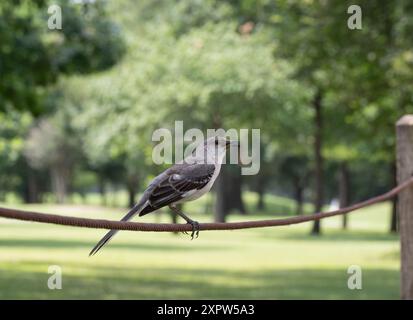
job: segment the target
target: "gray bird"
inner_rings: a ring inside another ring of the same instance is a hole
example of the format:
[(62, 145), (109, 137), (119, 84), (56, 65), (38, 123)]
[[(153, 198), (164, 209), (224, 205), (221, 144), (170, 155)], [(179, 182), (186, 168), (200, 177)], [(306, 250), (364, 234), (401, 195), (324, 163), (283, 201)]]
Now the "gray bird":
[[(142, 216), (166, 206), (169, 206), (172, 211), (182, 217), (186, 222), (192, 226), (191, 239), (198, 237), (199, 231), (199, 223), (191, 219), (177, 208), (177, 204), (198, 199), (209, 191), (219, 174), (226, 151), (230, 146), (239, 146), (238, 141), (231, 141), (221, 137), (217, 136), (205, 140), (204, 143), (197, 146), (193, 153), (180, 162), (174, 165), (157, 176), (150, 184), (144, 192), (140, 200), (120, 221), (128, 221), (136, 215)], [(110, 230), (97, 244), (90, 253), (89, 256), (96, 254), (119, 230)]]

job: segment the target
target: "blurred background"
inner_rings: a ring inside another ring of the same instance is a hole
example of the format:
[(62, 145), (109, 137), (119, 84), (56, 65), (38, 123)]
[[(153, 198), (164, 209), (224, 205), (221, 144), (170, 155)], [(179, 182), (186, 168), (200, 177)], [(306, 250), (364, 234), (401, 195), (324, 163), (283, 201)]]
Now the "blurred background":
[[(211, 194), (182, 208), (192, 217), (202, 222), (245, 220), (301, 215), (348, 205), (384, 192), (396, 184), (394, 123), (404, 114), (413, 112), (413, 3), (407, 0), (387, 1), (362, 0), (357, 3), (362, 9), (362, 28), (353, 30), (348, 27), (350, 1), (248, 0), (183, 0), (51, 1), (7, 0), (0, 3), (0, 206), (87, 217), (118, 220), (136, 202), (149, 181), (167, 167), (152, 164), (152, 132), (161, 127), (173, 130), (175, 120), (184, 120), (184, 128), (259, 128), (261, 132), (261, 170), (256, 176), (241, 176), (239, 166), (226, 165)], [(237, 299), (346, 299), (399, 298), (399, 249), (395, 200), (348, 215), (292, 227), (223, 232), (201, 232), (200, 238), (192, 242), (182, 234), (122, 232), (97, 256), (88, 259), (87, 254), (105, 232), (0, 219), (0, 299), (24, 298), (83, 299), (135, 298), (192, 299), (214, 298)], [(363, 271), (363, 290), (350, 290), (347, 286), (349, 265), (359, 265)], [(49, 265), (59, 265), (63, 272), (63, 290), (48, 290)], [(61, 6), (62, 29), (48, 29), (49, 5)], [(145, 222), (169, 222), (177, 220), (167, 209), (140, 219)]]

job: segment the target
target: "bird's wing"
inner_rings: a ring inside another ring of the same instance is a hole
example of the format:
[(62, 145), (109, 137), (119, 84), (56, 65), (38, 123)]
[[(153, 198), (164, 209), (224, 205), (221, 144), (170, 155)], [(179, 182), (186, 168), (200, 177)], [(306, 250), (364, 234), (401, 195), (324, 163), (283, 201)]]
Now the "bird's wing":
[[(137, 214), (141, 216), (182, 199), (187, 192), (202, 189), (211, 179), (215, 170), (215, 165), (203, 164), (176, 164), (155, 178), (153, 182), (149, 186), (144, 193), (141, 199), (120, 221), (127, 221)], [(110, 230), (97, 244), (92, 250), (89, 255), (95, 255), (119, 230)]]
[(215, 164), (177, 164), (166, 171), (153, 182), (148, 201), (148, 206), (139, 213), (140, 216), (162, 207), (178, 201), (185, 197), (188, 192), (199, 190), (203, 188), (209, 182), (213, 175), (215, 170)]

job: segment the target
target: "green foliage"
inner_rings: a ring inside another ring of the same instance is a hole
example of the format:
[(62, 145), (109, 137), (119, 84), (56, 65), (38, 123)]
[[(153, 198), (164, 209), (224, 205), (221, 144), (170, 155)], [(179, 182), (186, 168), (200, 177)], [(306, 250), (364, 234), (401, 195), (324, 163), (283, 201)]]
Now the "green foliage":
[[(302, 103), (309, 97), (308, 91), (289, 78), (295, 69), (284, 59), (274, 60), (274, 51), (278, 49), (268, 40), (268, 36), (264, 30), (250, 35), (242, 35), (237, 32), (237, 24), (225, 18), (229, 11), (227, 6), (220, 6), (214, 2), (181, 2), (170, 10), (157, 8), (157, 14), (152, 20), (145, 14), (151, 8), (150, 4), (136, 14), (136, 20), (145, 19), (145, 28), (136, 25), (141, 31), (139, 39), (127, 36), (129, 52), (118, 65), (107, 72), (86, 78), (74, 77), (65, 82), (65, 98), (75, 111), (73, 121), (81, 133), (84, 149), (90, 164), (96, 168), (115, 162), (123, 164), (127, 172), (142, 171), (143, 166), (153, 172), (151, 157), (151, 135), (154, 129), (161, 127), (173, 128), (174, 121), (183, 120), (186, 128), (195, 127), (202, 129), (217, 127), (234, 127), (261, 128), (264, 135), (282, 134), (286, 138), (280, 141), (286, 144), (298, 135), (306, 136), (303, 129), (309, 113), (296, 113)], [(126, 34), (130, 33), (132, 19), (129, 15), (124, 28)], [(188, 10), (194, 14), (194, 21), (182, 18), (188, 14)], [(217, 12), (211, 10), (211, 6), (218, 6)], [(212, 11), (215, 19), (209, 20)]]
[(55, 82), (61, 73), (72, 73), (76, 72), (85, 73), (104, 69), (110, 67), (119, 59), (123, 52), (123, 47), (119, 33), (112, 22), (108, 20), (103, 1), (97, 1), (93, 4), (84, 5), (66, 1), (59, 1), (58, 4), (62, 7), (63, 23), (63, 30), (48, 30), (47, 25), (47, 8), (51, 1), (24, 1), (3, 1), (0, 5), (0, 112), (4, 112), (12, 108), (19, 110), (27, 110), (35, 114), (45, 113), (44, 99), (47, 94), (47, 87)]
[(66, 1), (60, 1), (59, 3), (62, 8), (62, 17), (63, 25), (62, 30), (51, 32), (49, 31), (45, 36), (45, 41), (50, 49), (50, 54), (53, 58), (52, 64), (55, 70), (60, 73), (70, 74), (77, 73), (90, 73), (103, 70), (113, 66), (122, 56), (125, 50), (120, 28), (110, 20), (106, 6), (105, 1), (97, 1), (92, 3), (78, 4), (71, 4)]
[(58, 122), (58, 118), (53, 119), (43, 119), (35, 126), (31, 129), (25, 143), (25, 148), (24, 153), (30, 164), (33, 168), (42, 169), (55, 166), (55, 165), (70, 168), (75, 161), (78, 153), (77, 148), (78, 143), (75, 136), (64, 130), (66, 125)]
[(5, 190), (15, 190), (15, 187), (19, 184), (18, 171), (20, 167), (18, 165), (24, 145), (24, 135), (30, 125), (32, 118), (29, 114), (20, 114), (14, 111), (10, 111), (7, 115), (0, 113), (0, 197)]
[[(67, 143), (75, 149), (77, 167), (118, 184), (138, 175), (144, 182), (162, 169), (151, 164), (152, 130), (162, 127), (173, 129), (174, 120), (184, 120), (185, 129), (193, 127), (203, 129), (215, 127), (260, 128), (263, 145), (262, 172), (268, 179), (276, 171), (283, 170), (282, 163), (291, 159), (306, 159), (305, 172), (311, 170), (314, 138), (312, 98), (317, 90), (323, 91), (324, 139), (324, 153), (329, 169), (328, 184), (335, 184), (335, 162), (347, 161), (355, 171), (364, 162), (364, 169), (377, 165), (383, 177), (388, 177), (383, 167), (394, 158), (394, 123), (401, 114), (413, 110), (410, 85), (412, 76), (412, 40), (409, 36), (411, 5), (404, 1), (379, 6), (373, 1), (363, 1), (363, 29), (351, 31), (347, 27), (347, 3), (318, 1), (193, 0), (181, 1), (142, 1), (121, 0), (112, 2), (97, 1), (86, 4), (62, 1), (63, 29), (51, 31), (46, 28), (48, 1), (3, 1), (0, 7), (0, 72), (0, 105), (5, 123), (13, 123), (12, 110), (28, 110), (35, 114), (49, 111), (45, 121), (55, 127), (57, 132), (45, 134), (45, 140), (57, 142), (53, 147), (37, 142), (30, 150), (44, 155), (43, 168), (49, 165), (47, 155), (70, 136)], [(23, 160), (20, 145), (32, 119), (12, 139), (5, 131), (0, 143), (2, 168), (11, 168), (17, 159)], [(270, 186), (275, 190), (289, 177), (280, 174), (280, 180)]]
[[(238, 127), (242, 124), (250, 126), (259, 126), (270, 120), (268, 116), (277, 115), (278, 110), (280, 114), (284, 106), (291, 102), (294, 93), (298, 91), (298, 85), (287, 79), (292, 70), (286, 61), (274, 61), (272, 54), (274, 47), (262, 40), (259, 35), (243, 37), (236, 32), (236, 25), (229, 23), (208, 24), (181, 37), (173, 45), (166, 48), (161, 47), (158, 56), (150, 55), (150, 61), (145, 61), (145, 64), (159, 66), (155, 69), (140, 73), (148, 86), (153, 85), (146, 91), (149, 95), (147, 108), (161, 112), (160, 118), (168, 122), (172, 119), (181, 119), (198, 125), (203, 128), (212, 126), (216, 120), (223, 126), (234, 126)], [(164, 49), (169, 50), (166, 56)], [(268, 109), (275, 111), (267, 113)]]

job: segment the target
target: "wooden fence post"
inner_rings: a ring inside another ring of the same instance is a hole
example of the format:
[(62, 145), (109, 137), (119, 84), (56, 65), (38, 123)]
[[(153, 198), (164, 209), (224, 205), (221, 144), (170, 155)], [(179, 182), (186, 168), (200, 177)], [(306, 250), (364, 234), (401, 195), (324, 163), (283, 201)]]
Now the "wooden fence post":
[[(413, 300), (413, 186), (402, 191), (399, 195), (398, 208), (399, 224), (401, 243), (401, 299)], [(397, 145), (397, 176), (399, 184), (412, 177), (413, 173), (413, 115), (405, 115), (396, 123)]]

